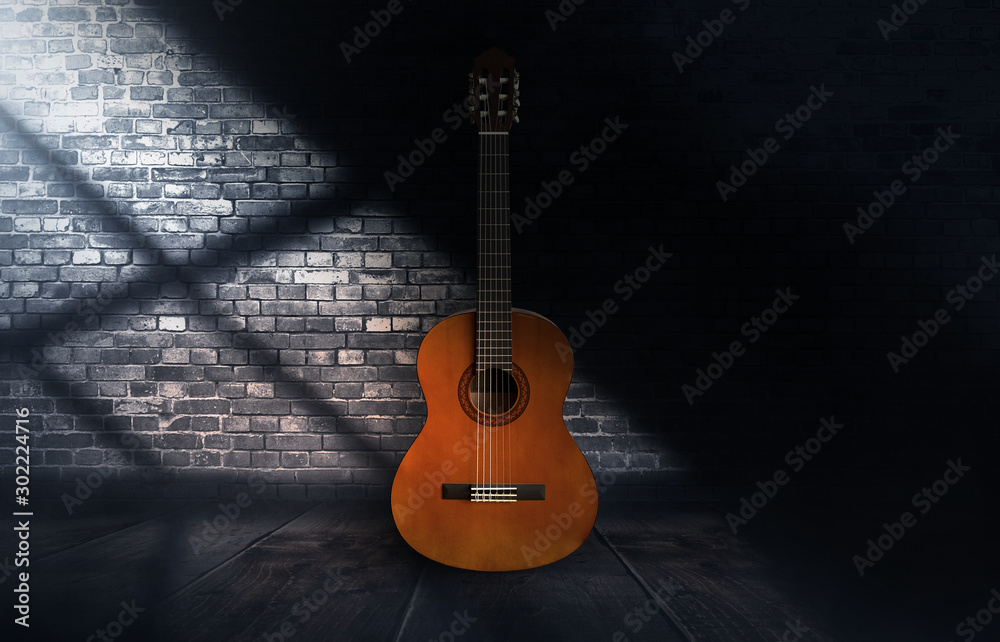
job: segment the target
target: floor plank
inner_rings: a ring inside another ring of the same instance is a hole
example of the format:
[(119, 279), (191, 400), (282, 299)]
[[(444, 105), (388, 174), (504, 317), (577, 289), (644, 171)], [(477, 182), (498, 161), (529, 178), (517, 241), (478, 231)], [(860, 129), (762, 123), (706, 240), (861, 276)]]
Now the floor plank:
[[(500, 573), (481, 573), (453, 568), (429, 562), (397, 641), (453, 639), (459, 639), (458, 631), (475, 641), (540, 640), (584, 642), (631, 641), (681, 642), (685, 640), (663, 615), (653, 598), (643, 590), (607, 546), (592, 533), (579, 549), (564, 559), (537, 569)], [(670, 598), (667, 589), (654, 587), (665, 598)]]
[[(904, 639), (910, 642), (935, 642), (959, 636), (955, 626), (987, 604), (1000, 573), (1000, 560), (995, 553), (996, 532), (1000, 526), (998, 513), (978, 505), (945, 504), (922, 517), (861, 577), (853, 560), (855, 555), (865, 555), (867, 540), (883, 534), (883, 523), (894, 521), (907, 506), (898, 502), (839, 502), (767, 505), (767, 512), (750, 523), (740, 536), (760, 555), (774, 561), (770, 581), (795, 587), (797, 597), (838, 616), (832, 622), (837, 639), (878, 642), (889, 639)], [(989, 632), (977, 634), (977, 639), (996, 634)]]
[(278, 642), (293, 637), (296, 642), (315, 640), (392, 640), (405, 612), (407, 601), (426, 561), (410, 549), (397, 533), (387, 506), (377, 502), (333, 502), (319, 505), (255, 544), (153, 609), (141, 630), (143, 641), (176, 641), (225, 640), (235, 642), (268, 639)]
[(807, 604), (798, 603), (794, 595), (778, 590), (769, 580), (769, 570), (747, 545), (733, 535), (722, 515), (697, 504), (609, 504), (597, 525), (600, 534), (647, 586), (672, 581), (683, 587), (673, 598), (661, 605), (665, 613), (694, 641), (727, 642), (780, 639), (791, 630), (788, 639), (797, 639), (802, 628), (808, 629), (811, 640), (834, 640), (826, 616)]
[(126, 605), (147, 608), (211, 570), (261, 537), (275, 530), (309, 508), (311, 504), (274, 503), (256, 500), (243, 508), (230, 520), (218, 504), (195, 504), (119, 530), (43, 558), (32, 564), (33, 594), (37, 614), (48, 614), (33, 624), (51, 638), (86, 637), (116, 618)]
[(160, 502), (138, 502), (130, 500), (93, 502), (80, 506), (73, 506), (73, 513), (68, 513), (62, 503), (48, 503), (33, 507), (32, 528), (32, 555), (35, 560), (85, 543), (156, 517), (165, 515), (181, 509), (175, 504)]
[[(718, 642), (797, 639), (792, 623), (809, 630), (801, 639), (856, 642), (903, 638), (910, 642), (946, 639), (956, 624), (985, 605), (996, 573), (993, 538), (998, 520), (943, 506), (916, 526), (862, 581), (850, 558), (895, 507), (880, 507), (856, 518), (828, 506), (772, 507), (734, 537), (725, 521), (724, 507), (674, 503), (603, 503), (595, 530), (577, 552), (554, 564), (524, 572), (478, 573), (443, 566), (418, 556), (399, 536), (385, 502), (279, 503), (252, 501), (228, 523), (218, 504), (141, 503), (87, 507), (93, 512), (71, 516), (47, 515), (33, 524), (32, 593), (33, 627), (41, 639), (84, 639), (115, 620), (134, 601), (142, 611), (127, 636), (145, 642), (213, 640), (292, 642), (319, 640), (524, 640)], [(956, 569), (981, 568), (982, 582), (952, 587)], [(955, 528), (964, 533), (964, 546), (953, 547)], [(213, 523), (221, 527), (218, 536), (205, 528)]]

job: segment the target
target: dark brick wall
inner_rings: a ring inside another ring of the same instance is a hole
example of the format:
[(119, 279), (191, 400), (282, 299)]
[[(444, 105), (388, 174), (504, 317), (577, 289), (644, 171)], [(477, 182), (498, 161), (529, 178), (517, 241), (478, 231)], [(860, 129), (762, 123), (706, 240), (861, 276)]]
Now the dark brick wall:
[[(786, 496), (907, 496), (957, 456), (973, 466), (969, 488), (987, 485), (996, 424), (997, 297), (991, 280), (961, 308), (951, 292), (997, 252), (996, 10), (987, 3), (930, 0), (895, 10), (891, 3), (683, 2), (533, 2), (489, 8), (438, 1), (389, 3), (143, 2), (81, 0), (75, 4), (0, 4), (0, 386), (4, 417), (25, 406), (34, 417), (33, 479), (71, 484), (100, 472), (106, 495), (217, 495), (259, 473), (279, 497), (384, 497), (397, 462), (422, 424), (425, 410), (413, 366), (421, 338), (438, 320), (474, 301), (475, 132), (458, 118), (473, 56), (495, 44), (516, 57), (521, 74), (522, 122), (511, 132), (512, 200), (515, 304), (546, 314), (575, 340), (577, 369), (565, 410), (566, 421), (612, 497), (740, 498), (779, 469), (794, 471)], [(798, 473), (784, 457), (831, 417), (845, 427)], [(887, 355), (943, 308), (949, 318), (909, 362), (892, 367)], [(894, 201), (864, 229), (844, 231), (877, 198)], [(0, 469), (13, 475), (12, 429), (4, 428)], [(347, 45), (378, 16), (387, 24), (354, 51)], [(919, 173), (906, 163), (936, 142), (940, 151)], [(400, 183), (388, 177), (410, 154), (419, 166)], [(750, 174), (733, 192), (719, 186), (739, 165)], [(436, 136), (440, 141), (424, 160), (415, 152)]]

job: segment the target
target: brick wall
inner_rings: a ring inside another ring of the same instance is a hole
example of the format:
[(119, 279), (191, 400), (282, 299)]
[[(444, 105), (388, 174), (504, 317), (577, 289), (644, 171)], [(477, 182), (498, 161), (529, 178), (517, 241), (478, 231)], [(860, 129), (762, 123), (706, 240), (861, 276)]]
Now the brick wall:
[[(399, 459), (423, 422), (425, 410), (413, 366), (421, 337), (437, 320), (474, 302), (474, 130), (458, 119), (472, 57), (495, 43), (516, 57), (522, 76), (522, 122), (511, 134), (512, 212), (525, 216), (514, 235), (514, 303), (546, 314), (577, 340), (576, 373), (565, 408), (566, 421), (612, 497), (738, 498), (771, 473), (831, 415), (846, 428), (788, 488), (787, 495), (899, 494), (957, 455), (971, 461), (993, 446), (997, 313), (995, 286), (989, 282), (959, 311), (946, 297), (996, 251), (996, 92), (989, 55), (997, 30), (990, 8), (933, 0), (895, 23), (886, 3), (798, 8), (766, 2), (573, 4), (538, 2), (490, 10), (441, 2), (341, 3), (58, 1), (0, 3), (0, 392), (5, 416), (24, 405), (35, 419), (34, 479), (69, 485), (100, 472), (107, 495), (217, 495), (259, 473), (279, 497), (384, 497)], [(942, 307), (950, 319), (911, 362), (892, 368), (886, 357)], [(902, 165), (940, 139), (939, 128), (959, 134), (913, 182)], [(437, 130), (447, 138), (400, 183), (386, 179)], [(844, 228), (886, 193), (897, 179), (906, 189), (859, 233)], [(775, 305), (778, 289), (800, 298), (757, 334), (743, 326)], [(719, 376), (697, 381), (736, 341), (743, 347)], [(13, 475), (13, 452), (5, 442), (0, 468)], [(672, 254), (658, 269), (643, 272), (658, 252)], [(356, 34), (389, 15), (367, 42)], [(562, 171), (572, 179), (546, 204)]]

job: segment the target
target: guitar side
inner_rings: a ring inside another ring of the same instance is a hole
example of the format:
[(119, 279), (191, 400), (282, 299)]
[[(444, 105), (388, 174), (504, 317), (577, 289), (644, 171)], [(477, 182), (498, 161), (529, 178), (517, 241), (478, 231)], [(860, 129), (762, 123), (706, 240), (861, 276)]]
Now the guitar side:
[[(501, 571), (537, 567), (560, 559), (578, 548), (590, 533), (596, 518), (598, 494), (591, 468), (562, 421), (562, 408), (572, 374), (572, 357), (568, 342), (560, 330), (544, 317), (517, 310), (512, 315), (512, 357), (527, 382), (526, 402), (520, 414), (507, 425), (484, 430), (462, 409), (460, 381), (475, 358), (475, 313), (459, 313), (440, 322), (424, 337), (417, 358), (418, 377), (427, 402), (427, 421), (396, 471), (391, 496), (394, 520), (401, 535), (418, 553), (444, 564), (472, 570)], [(501, 502), (445, 498), (443, 484), (475, 485), (478, 471), (484, 470), (484, 451), (502, 459), (506, 482), (544, 486), (544, 498)], [(492, 438), (477, 440), (477, 432)]]

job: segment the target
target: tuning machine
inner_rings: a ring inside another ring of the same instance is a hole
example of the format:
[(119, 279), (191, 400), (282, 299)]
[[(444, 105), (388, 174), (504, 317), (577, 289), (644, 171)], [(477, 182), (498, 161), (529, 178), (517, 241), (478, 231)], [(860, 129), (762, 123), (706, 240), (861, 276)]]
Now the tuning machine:
[(518, 108), (520, 107), (519, 90), (519, 80), (520, 74), (515, 69), (513, 83), (513, 115), (512, 120), (515, 124), (519, 122)]

